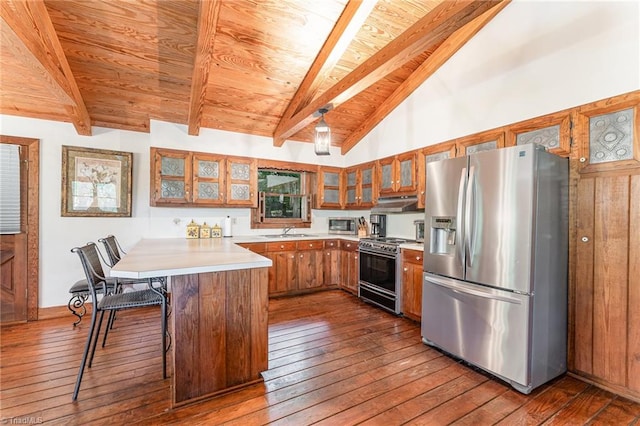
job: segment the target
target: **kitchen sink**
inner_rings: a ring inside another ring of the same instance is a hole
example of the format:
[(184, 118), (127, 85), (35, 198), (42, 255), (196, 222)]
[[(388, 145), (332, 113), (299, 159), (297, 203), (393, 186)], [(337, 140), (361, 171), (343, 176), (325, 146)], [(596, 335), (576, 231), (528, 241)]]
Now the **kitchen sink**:
[(269, 238), (292, 238), (311, 237), (315, 237), (318, 235), (312, 234), (306, 234), (300, 233), (290, 234), (286, 233), (288, 234), (267, 234), (261, 235), (262, 237)]

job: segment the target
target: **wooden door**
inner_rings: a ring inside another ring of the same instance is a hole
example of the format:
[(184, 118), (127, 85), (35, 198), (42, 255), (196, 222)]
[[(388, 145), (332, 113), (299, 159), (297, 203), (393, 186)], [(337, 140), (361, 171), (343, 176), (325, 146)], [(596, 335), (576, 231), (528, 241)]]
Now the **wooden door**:
[(303, 290), (322, 287), (323, 283), (323, 254), (322, 250), (305, 250), (297, 252), (298, 289)]
[(403, 297), (402, 304), (402, 313), (407, 317), (417, 321), (421, 321), (422, 294), (423, 256), (423, 252), (418, 250), (406, 250), (402, 249), (402, 271), (403, 269), (402, 286)]
[(324, 265), (323, 270), (324, 286), (332, 286), (339, 285), (340, 281), (340, 252), (338, 240), (327, 240), (325, 243), (324, 258), (323, 263)]
[(257, 185), (257, 159), (241, 157), (227, 157), (226, 164), (226, 204), (232, 206), (236, 206), (257, 207), (258, 202)]
[(160, 149), (152, 147), (150, 150), (151, 160), (151, 180), (150, 205), (154, 206), (161, 205), (189, 204), (192, 200), (192, 156), (191, 152), (164, 149)]
[(318, 177), (318, 184), (317, 191), (318, 195), (316, 205), (317, 208), (334, 208), (338, 209), (342, 208), (343, 199), (342, 191), (344, 187), (343, 182), (343, 177), (342, 169), (335, 167), (328, 167), (320, 166), (317, 173)]
[(0, 136), (0, 143), (20, 146), (20, 232), (15, 234), (0, 235), (0, 322), (5, 323), (38, 320), (38, 299), (39, 205), (38, 181), (39, 177), (39, 140), (4, 136)]
[(623, 175), (611, 174), (583, 176), (579, 179), (577, 190), (576, 225), (576, 273), (573, 293), (574, 337), (574, 369), (587, 376), (611, 386), (626, 388), (640, 396), (640, 174)]
[(193, 196), (193, 204), (215, 206), (223, 205), (225, 202), (225, 161), (219, 156), (194, 153), (192, 170), (193, 172), (193, 181), (192, 186)]

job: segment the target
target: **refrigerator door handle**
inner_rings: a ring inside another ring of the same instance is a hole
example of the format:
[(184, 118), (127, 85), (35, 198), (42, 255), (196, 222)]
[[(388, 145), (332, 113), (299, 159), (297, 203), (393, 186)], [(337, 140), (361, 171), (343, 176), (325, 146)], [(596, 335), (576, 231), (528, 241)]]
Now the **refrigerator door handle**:
[(456, 248), (460, 261), (461, 266), (464, 266), (464, 250), (462, 242), (459, 237), (464, 234), (463, 229), (460, 229), (463, 223), (462, 219), (463, 217), (463, 212), (465, 188), (465, 184), (467, 172), (467, 168), (462, 168), (459, 184), (458, 197), (456, 217), (456, 222), (458, 227), (457, 231), (459, 243), (456, 243)]
[(469, 179), (466, 190), (465, 219), (465, 226), (464, 224), (465, 231), (464, 235), (465, 235), (464, 243), (466, 252), (466, 262), (467, 266), (472, 267), (473, 265), (473, 248), (472, 243), (475, 238), (475, 222), (471, 223), (473, 218), (471, 214), (475, 214), (475, 166), (471, 166), (469, 169)]
[(463, 294), (468, 294), (482, 298), (495, 300), (519, 305), (522, 304), (521, 300), (504, 295), (498, 295), (494, 293), (480, 289), (473, 289), (460, 285), (456, 281), (441, 277), (434, 276), (430, 274), (425, 277), (425, 281), (448, 289), (456, 293)]

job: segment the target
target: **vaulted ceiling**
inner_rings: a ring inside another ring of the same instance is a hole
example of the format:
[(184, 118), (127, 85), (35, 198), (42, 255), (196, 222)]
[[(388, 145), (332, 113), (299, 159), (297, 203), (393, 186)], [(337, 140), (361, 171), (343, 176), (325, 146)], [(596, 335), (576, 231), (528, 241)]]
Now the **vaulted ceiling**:
[(312, 142), (318, 109), (330, 106), (325, 118), (332, 130), (332, 144), (347, 152), (509, 3), (508, 1), (366, 0), (1, 0), (0, 113), (4, 114), (71, 122), (80, 135), (91, 135), (92, 126), (149, 132), (151, 119), (187, 125), (190, 135), (198, 135), (202, 127), (272, 137), (275, 147), (291, 141)]

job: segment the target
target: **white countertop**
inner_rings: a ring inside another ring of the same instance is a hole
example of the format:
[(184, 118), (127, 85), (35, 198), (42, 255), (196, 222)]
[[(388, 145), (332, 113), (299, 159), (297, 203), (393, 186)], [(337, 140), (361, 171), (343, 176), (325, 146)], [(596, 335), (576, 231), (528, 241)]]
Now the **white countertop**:
[(123, 278), (146, 278), (162, 276), (170, 276), (266, 267), (272, 266), (272, 261), (237, 245), (230, 239), (222, 239), (218, 238), (208, 239), (165, 238), (161, 239), (141, 239), (111, 270), (111, 276)]
[[(271, 260), (241, 247), (236, 244), (241, 243), (253, 243), (282, 241), (339, 239), (358, 242), (359, 238), (354, 235), (322, 234), (315, 234), (298, 236), (294, 234), (289, 237), (267, 237), (262, 235), (242, 236), (227, 238), (197, 239), (175, 238), (149, 239), (141, 239), (111, 270), (111, 276), (123, 278), (146, 278), (162, 276), (169, 276), (265, 267), (273, 266)], [(425, 246), (421, 243), (406, 243), (399, 246), (403, 249), (423, 250)]]

